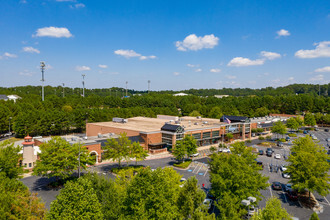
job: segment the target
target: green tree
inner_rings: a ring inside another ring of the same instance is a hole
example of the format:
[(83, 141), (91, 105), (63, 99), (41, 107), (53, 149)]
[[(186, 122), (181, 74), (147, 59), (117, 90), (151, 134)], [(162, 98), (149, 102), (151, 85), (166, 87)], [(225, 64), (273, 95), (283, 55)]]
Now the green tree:
[(181, 140), (185, 146), (187, 155), (191, 155), (197, 153), (197, 145), (196, 140), (193, 136), (189, 135), (185, 135), (183, 139)]
[(176, 141), (175, 145), (172, 151), (173, 156), (179, 161), (183, 161), (184, 157), (185, 158), (187, 151), (186, 147), (183, 141), (179, 140), (180, 141)]
[(18, 153), (20, 152), (22, 148), (20, 146), (16, 146), (16, 147), (8, 141), (4, 142), (0, 143), (0, 171), (6, 174), (6, 176), (12, 179), (20, 178), (22, 173), (23, 173), (23, 167), (20, 166), (19, 161), (22, 155)]
[(88, 154), (88, 150), (84, 147), (77, 143), (72, 145), (65, 140), (59, 137), (53, 137), (51, 140), (40, 145), (41, 154), (39, 154), (40, 160), (37, 160), (36, 165), (33, 170), (33, 175), (40, 175), (45, 176), (49, 178), (51, 177), (62, 178), (64, 179), (69, 177), (78, 169), (79, 163), (79, 152), (80, 154), (80, 166), (83, 170), (87, 168), (87, 164), (92, 164), (96, 161)]
[(299, 128), (303, 126), (304, 126), (304, 121), (302, 117), (300, 116), (298, 116), (295, 118), (299, 126)]
[(307, 113), (304, 117), (304, 124), (309, 126), (313, 126), (316, 125), (316, 121), (314, 115), (310, 113)]
[(139, 142), (133, 142), (133, 144), (131, 146), (130, 152), (130, 156), (131, 158), (135, 158), (136, 164), (137, 166), (137, 161), (141, 161), (145, 159), (148, 155), (147, 151), (141, 146)]
[(131, 219), (177, 219), (180, 215), (177, 204), (178, 194), (180, 190), (180, 180), (181, 176), (174, 170), (171, 168), (167, 168), (161, 169), (159, 168), (154, 171), (150, 169), (144, 169), (133, 178), (129, 183), (127, 187), (127, 194), (124, 201), (125, 212), (126, 218)]
[(319, 220), (319, 219), (318, 215), (314, 212), (313, 213), (311, 216), (309, 220)]
[(189, 112), (189, 116), (195, 117), (200, 116), (202, 115), (196, 110), (193, 110), (190, 114)]
[(88, 174), (82, 177), (84, 178), (91, 182), (92, 187), (93, 187), (99, 201), (101, 205), (101, 210), (104, 216), (104, 219), (111, 220), (115, 220), (119, 219), (122, 214), (123, 204), (123, 199), (125, 195), (125, 191), (120, 188), (124, 185), (119, 185), (114, 182), (111, 178), (106, 178), (105, 176), (101, 176), (96, 173), (92, 173), (94, 174)]
[(220, 219), (238, 219), (247, 212), (241, 204), (241, 201), (250, 196), (255, 196), (259, 201), (261, 197), (260, 190), (266, 188), (267, 186), (268, 177), (263, 176), (259, 171), (261, 169), (257, 164), (255, 160), (257, 156), (253, 154), (251, 148), (247, 148), (244, 144), (244, 142), (240, 142), (233, 144), (232, 154), (213, 154), (211, 157), (210, 168), (211, 178), (210, 176), (211, 188), (211, 193), (217, 197), (218, 203), (216, 204), (220, 211)]
[(190, 177), (184, 184), (181, 189), (179, 193), (178, 200), (178, 209), (184, 219), (188, 219), (192, 217), (193, 216), (195, 211), (200, 207), (204, 200), (206, 196), (204, 192), (198, 187), (198, 182), (196, 178), (194, 177)]
[(127, 136), (126, 133), (121, 133), (118, 139), (108, 139), (106, 143), (105, 141), (104, 154), (104, 159), (111, 159), (114, 161), (118, 161), (118, 164), (120, 168), (121, 166), (121, 161), (124, 159), (129, 157), (129, 151), (131, 147), (131, 142)]
[(323, 146), (319, 145), (313, 141), (311, 137), (307, 136), (295, 140), (291, 149), (292, 154), (289, 156), (288, 161), (290, 164), (285, 172), (290, 173), (290, 181), (293, 185), (293, 188), (299, 191), (309, 190), (309, 194), (315, 191), (324, 196), (328, 194), (330, 189), (329, 181), (330, 183), (330, 177), (328, 173), (330, 166), (329, 162), (330, 158)]
[(279, 134), (283, 136), (286, 132), (286, 126), (281, 122), (283, 121), (277, 121), (277, 123), (276, 121), (271, 129), (272, 133)]
[(27, 187), (20, 181), (16, 179), (12, 179), (8, 178), (4, 172), (0, 172), (0, 219), (26, 219), (35, 220), (44, 219), (46, 211), (44, 203), (42, 203), (40, 198), (37, 197), (37, 194), (31, 194)]
[(233, 140), (234, 135), (231, 133), (227, 133), (226, 136), (227, 137), (230, 142), (232, 138)]
[(101, 205), (96, 194), (92, 184), (88, 179), (83, 178), (79, 178), (76, 182), (70, 181), (66, 183), (64, 187), (56, 198), (51, 204), (49, 213), (47, 215), (47, 219), (98, 219), (102, 219), (103, 215)]
[(287, 122), (286, 126), (292, 130), (297, 130), (299, 127), (299, 125), (296, 119), (292, 117), (288, 119)]
[(281, 207), (281, 203), (279, 199), (275, 197), (271, 197), (266, 203), (266, 204), (265, 208), (257, 212), (252, 218), (252, 220), (290, 220), (292, 219), (290, 215), (287, 213), (286, 209)]

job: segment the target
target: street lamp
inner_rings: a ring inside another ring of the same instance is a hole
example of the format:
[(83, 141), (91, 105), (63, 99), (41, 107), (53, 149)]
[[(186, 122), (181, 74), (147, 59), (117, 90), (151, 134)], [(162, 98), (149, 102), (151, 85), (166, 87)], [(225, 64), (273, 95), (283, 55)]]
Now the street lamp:
[(12, 117), (9, 117), (9, 135), (11, 132), (11, 121)]
[(63, 83), (62, 82), (63, 88), (63, 93), (62, 91), (63, 95), (63, 99), (65, 95), (64, 94), (64, 88), (65, 84)]
[(40, 65), (42, 76), (42, 80), (41, 78), (42, 84), (42, 101), (44, 101), (44, 80), (45, 82), (44, 78), (44, 74), (45, 66), (46, 66), (44, 61), (42, 61), (41, 60)]
[(84, 79), (86, 75), (84, 74), (82, 74), (83, 79), (82, 83), (83, 87), (83, 97), (85, 97), (84, 88), (85, 90), (85, 84)]

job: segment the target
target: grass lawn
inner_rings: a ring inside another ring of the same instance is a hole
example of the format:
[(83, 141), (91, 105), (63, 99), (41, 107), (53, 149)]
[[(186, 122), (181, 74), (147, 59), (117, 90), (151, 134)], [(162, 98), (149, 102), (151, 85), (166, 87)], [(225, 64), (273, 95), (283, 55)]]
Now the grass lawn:
[(191, 164), (192, 160), (188, 159), (183, 162), (174, 163), (173, 166), (180, 168), (184, 168), (182, 169), (189, 168), (187, 167)]

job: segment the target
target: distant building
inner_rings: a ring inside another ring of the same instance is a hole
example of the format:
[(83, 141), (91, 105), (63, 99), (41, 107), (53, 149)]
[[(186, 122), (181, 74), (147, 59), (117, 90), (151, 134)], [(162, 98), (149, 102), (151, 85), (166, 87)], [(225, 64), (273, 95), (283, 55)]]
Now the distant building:
[(24, 139), (24, 142), (22, 143), (23, 147), (23, 156), (22, 165), (23, 165), (25, 169), (33, 169), (35, 165), (38, 158), (38, 153), (40, 153), (40, 150), (38, 146), (34, 146), (35, 144), (32, 137), (28, 136), (27, 135)]
[(16, 95), (0, 95), (0, 100), (5, 100), (5, 101), (9, 100), (13, 100), (14, 102), (15, 104), (17, 99), (21, 99), (22, 98)]
[(188, 94), (184, 93), (175, 93), (177, 94), (173, 94), (173, 96), (188, 96)]
[(229, 95), (214, 95), (214, 97), (218, 98), (229, 97)]

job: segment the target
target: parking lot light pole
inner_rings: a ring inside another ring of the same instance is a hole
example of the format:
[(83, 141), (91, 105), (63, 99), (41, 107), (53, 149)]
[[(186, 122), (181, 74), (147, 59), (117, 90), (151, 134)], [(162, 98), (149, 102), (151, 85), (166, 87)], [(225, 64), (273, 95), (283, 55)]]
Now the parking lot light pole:
[(44, 75), (45, 65), (46, 67), (45, 62), (41, 61), (40, 64), (41, 71), (42, 75), (42, 80), (41, 78), (42, 84), (42, 101), (44, 101), (44, 80), (45, 82), (44, 77)]
[(9, 117), (9, 133), (11, 133), (11, 121), (12, 117)]

